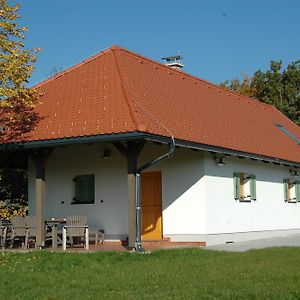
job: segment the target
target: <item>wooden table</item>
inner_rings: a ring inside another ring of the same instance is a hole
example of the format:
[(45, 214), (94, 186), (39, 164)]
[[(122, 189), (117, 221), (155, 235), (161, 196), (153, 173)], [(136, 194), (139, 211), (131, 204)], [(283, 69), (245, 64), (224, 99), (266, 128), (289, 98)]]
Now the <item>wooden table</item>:
[(52, 248), (55, 249), (58, 247), (58, 239), (57, 226), (61, 224), (61, 225), (65, 225), (66, 223), (66, 219), (58, 218), (53, 218), (49, 220), (47, 220), (45, 221), (46, 227), (50, 227), (51, 228), (52, 240)]

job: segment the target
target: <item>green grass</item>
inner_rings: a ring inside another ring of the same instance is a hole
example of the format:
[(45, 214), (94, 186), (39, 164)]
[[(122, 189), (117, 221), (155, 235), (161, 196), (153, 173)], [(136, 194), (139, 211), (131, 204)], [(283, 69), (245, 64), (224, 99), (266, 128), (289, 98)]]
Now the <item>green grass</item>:
[(43, 251), (27, 253), (0, 253), (0, 274), (1, 280), (0, 287), (1, 299), (146, 299), (273, 299), (300, 299), (300, 248), (273, 248), (261, 250), (254, 250), (242, 253), (219, 252), (199, 249), (188, 249), (159, 251), (144, 255), (140, 255), (129, 253), (106, 252), (90, 253), (54, 253)]

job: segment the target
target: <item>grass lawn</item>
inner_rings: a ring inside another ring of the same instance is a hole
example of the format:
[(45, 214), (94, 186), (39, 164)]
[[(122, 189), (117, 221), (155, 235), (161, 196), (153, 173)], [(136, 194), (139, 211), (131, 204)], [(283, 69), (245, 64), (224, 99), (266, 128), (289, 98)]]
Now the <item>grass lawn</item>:
[(227, 299), (300, 299), (300, 248), (270, 248), (272, 249), (254, 250), (242, 253), (219, 252), (199, 249), (166, 250), (144, 255), (138, 255), (130, 253), (105, 252), (91, 253), (54, 253), (43, 251), (27, 253), (0, 253), (0, 272), (1, 282), (0, 287), (1, 299), (134, 299)]

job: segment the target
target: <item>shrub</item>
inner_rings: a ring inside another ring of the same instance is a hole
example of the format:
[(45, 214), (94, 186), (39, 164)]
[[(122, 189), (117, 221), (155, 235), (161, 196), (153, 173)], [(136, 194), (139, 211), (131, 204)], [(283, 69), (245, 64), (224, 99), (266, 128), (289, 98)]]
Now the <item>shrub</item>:
[(28, 207), (26, 206), (27, 207), (15, 208), (0, 208), (0, 219), (3, 220), (9, 220), (14, 216), (26, 216), (28, 211)]

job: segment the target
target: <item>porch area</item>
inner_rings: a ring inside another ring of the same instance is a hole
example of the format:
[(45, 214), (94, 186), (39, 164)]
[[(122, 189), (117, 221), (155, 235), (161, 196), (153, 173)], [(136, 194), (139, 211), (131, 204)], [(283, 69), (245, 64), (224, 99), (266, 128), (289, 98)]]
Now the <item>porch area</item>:
[[(89, 248), (100, 250), (111, 249), (124, 250), (136, 248), (138, 243), (144, 245), (146, 249), (185, 246), (185, 243), (172, 243), (167, 233), (174, 234), (194, 233), (199, 227), (199, 222), (205, 222), (198, 215), (197, 210), (203, 213), (203, 209), (194, 207), (188, 202), (195, 204), (195, 195), (192, 190), (197, 189), (196, 183), (203, 177), (203, 155), (198, 151), (193, 151), (182, 148), (177, 148), (175, 158), (171, 157), (175, 148), (166, 139), (162, 141), (136, 138), (124, 140), (117, 139), (86, 143), (81, 141), (77, 143), (26, 149), (9, 149), (1, 153), (6, 153), (6, 159), (0, 162), (1, 166), (26, 168), (28, 172), (28, 196), (29, 216), (36, 216), (37, 226), (36, 244), (39, 249), (47, 247), (44, 225), (46, 221), (77, 215), (86, 216), (89, 232), (102, 229), (105, 233), (105, 244), (94, 247), (92, 240)], [(204, 244), (200, 242), (190, 244), (198, 246)], [(203, 205), (197, 200), (198, 205)]]
[[(84, 245), (78, 245), (68, 248), (67, 247), (67, 252), (71, 252), (90, 253), (101, 251), (106, 252), (106, 251), (127, 252), (135, 252), (135, 249), (128, 247), (128, 241), (121, 242), (117, 242), (107, 241), (102, 244), (95, 245), (94, 243), (90, 243), (89, 250), (84, 249)], [(143, 244), (143, 249), (147, 252), (162, 250), (174, 249), (189, 248), (201, 248), (206, 246), (206, 242), (172, 242), (168, 239), (157, 241), (143, 241), (142, 246)], [(24, 249), (21, 246), (16, 248), (5, 248), (0, 251), (5, 252), (12, 252), (25, 253), (29, 252), (36, 251), (36, 248)], [(55, 249), (49, 246), (38, 251), (64, 252), (61, 246)]]

